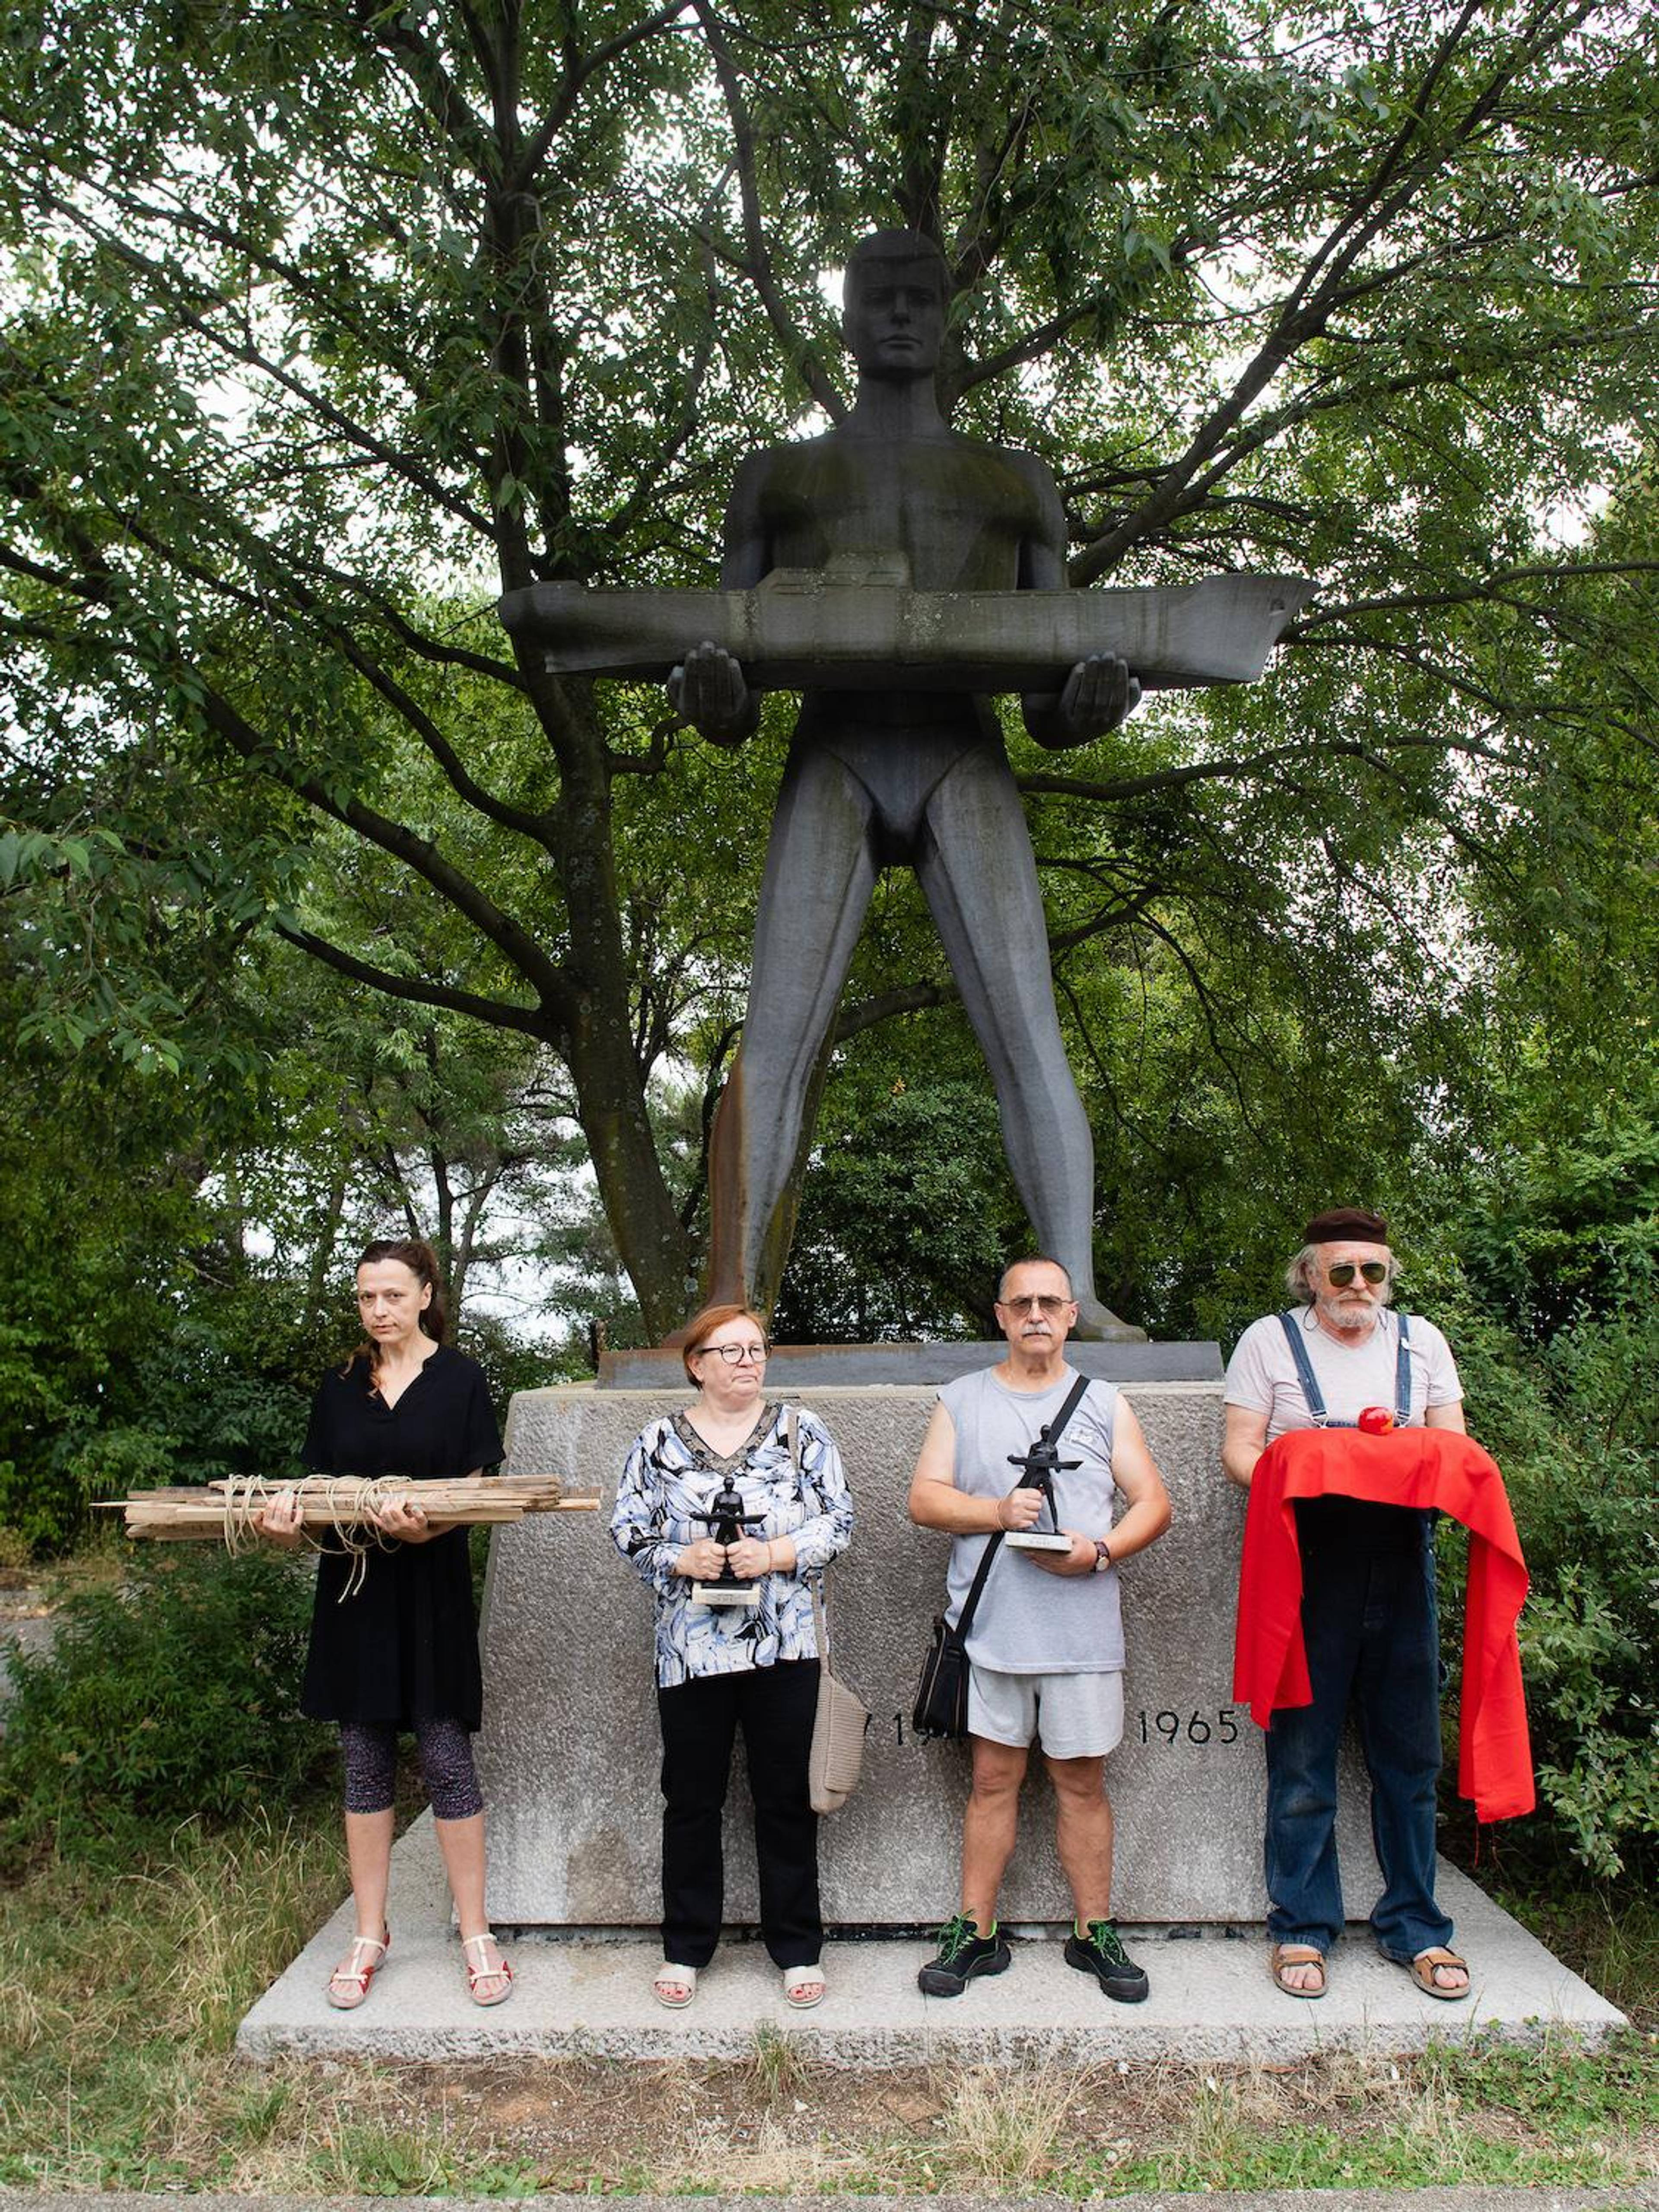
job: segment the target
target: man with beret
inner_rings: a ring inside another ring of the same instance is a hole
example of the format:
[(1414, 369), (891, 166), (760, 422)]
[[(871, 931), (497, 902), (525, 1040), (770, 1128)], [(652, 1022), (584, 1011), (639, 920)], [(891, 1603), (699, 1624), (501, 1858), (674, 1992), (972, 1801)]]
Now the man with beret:
[[(1382, 1955), (1407, 1968), (1426, 1996), (1454, 2001), (1469, 1994), (1468, 1968), (1449, 1948), (1454, 1927), (1434, 1899), (1436, 1785), (1442, 1757), (1432, 1512), (1338, 1495), (1297, 1500), (1295, 1510), (1303, 1576), (1302, 1620), (1313, 1702), (1275, 1711), (1266, 1735), (1267, 1783), (1265, 1865), (1273, 1979), (1286, 1996), (1312, 2000), (1325, 1994), (1327, 1954), (1345, 1924), (1335, 1842), (1337, 1754), (1346, 1711), (1353, 1705), (1371, 1784), (1373, 1833), (1384, 1887), (1370, 1923)], [(1390, 1309), (1396, 1265), (1382, 1216), (1358, 1208), (1335, 1208), (1311, 1219), (1285, 1279), (1297, 1307), (1256, 1320), (1243, 1333), (1227, 1370), (1223, 1462), (1227, 1477), (1247, 1490), (1265, 1449), (1289, 1429), (1358, 1427), (1360, 1418), (1464, 1431), (1461, 1382), (1446, 1339), (1428, 1322)]]

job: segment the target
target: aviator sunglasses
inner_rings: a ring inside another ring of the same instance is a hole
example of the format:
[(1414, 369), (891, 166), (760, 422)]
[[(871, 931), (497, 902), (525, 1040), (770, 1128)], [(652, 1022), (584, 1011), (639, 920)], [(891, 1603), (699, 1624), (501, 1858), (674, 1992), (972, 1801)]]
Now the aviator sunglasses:
[(1387, 1279), (1389, 1271), (1388, 1264), (1382, 1261), (1370, 1261), (1361, 1263), (1338, 1263), (1327, 1267), (1328, 1283), (1340, 1289), (1352, 1285), (1358, 1273), (1368, 1285), (1378, 1286)]

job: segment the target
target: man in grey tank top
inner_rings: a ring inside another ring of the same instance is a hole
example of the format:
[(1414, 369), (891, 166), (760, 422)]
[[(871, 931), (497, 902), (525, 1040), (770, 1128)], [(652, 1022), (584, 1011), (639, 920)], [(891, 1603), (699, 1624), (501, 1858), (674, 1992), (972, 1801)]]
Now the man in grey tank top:
[[(1114, 1822), (1103, 1784), (1105, 1759), (1121, 1738), (1123, 1649), (1118, 1569), (1163, 1533), (1170, 1518), (1167, 1494), (1135, 1415), (1109, 1382), (1091, 1382), (1058, 1440), (1060, 1460), (1081, 1462), (1054, 1480), (1054, 1523), (1070, 1547), (1045, 1553), (998, 1547), (968, 1634), (972, 1789), (963, 1822), (960, 1908), (942, 1928), (939, 1955), (918, 1974), (927, 1996), (959, 1996), (975, 1976), (1005, 1972), (1012, 1957), (996, 1918), (1000, 1886), (1015, 1841), (1018, 1799), (1032, 1740), (1040, 1739), (1057, 1803), (1057, 1849), (1073, 1893), (1075, 1927), (1064, 1951), (1068, 1965), (1094, 1974), (1108, 1997), (1135, 2002), (1147, 1996), (1147, 1976), (1126, 1954), (1110, 1915)], [(915, 1524), (950, 1533), (949, 1617), (957, 1621), (993, 1534), (1031, 1530), (1048, 1520), (1041, 1491), (1022, 1484), (1008, 1460), (1023, 1455), (1060, 1414), (1078, 1378), (1063, 1353), (1079, 1311), (1067, 1272), (1054, 1260), (1032, 1257), (1009, 1267), (999, 1287), (996, 1317), (1010, 1348), (998, 1365), (961, 1378), (943, 1389), (913, 1476), (908, 1508)], [(1117, 1492), (1126, 1509), (1114, 1522)]]

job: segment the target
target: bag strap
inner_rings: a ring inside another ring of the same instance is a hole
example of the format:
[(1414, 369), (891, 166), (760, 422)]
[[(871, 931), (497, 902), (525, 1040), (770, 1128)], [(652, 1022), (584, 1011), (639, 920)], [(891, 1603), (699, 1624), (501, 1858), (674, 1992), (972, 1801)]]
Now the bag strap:
[(989, 1538), (955, 1629), (958, 1640), (965, 1642), (991, 1566), (1001, 1545), (1005, 1532), (1000, 1527)]
[[(955, 1629), (958, 1638), (965, 1641), (991, 1566), (1000, 1547), (1005, 1531), (1000, 1528), (990, 1537)], [(1055, 1420), (1047, 1427), (1050, 1443), (1056, 1442), (1087, 1389), (1091, 1378), (1079, 1373)]]
[(1073, 1413), (1089, 1388), (1091, 1377), (1079, 1373), (1055, 1420), (1048, 1427), (1048, 1433), (1050, 1443), (1056, 1443)]
[[(1048, 1426), (1048, 1438), (1051, 1445), (1056, 1444), (1063, 1430), (1087, 1390), (1091, 1377), (1079, 1374), (1056, 1419)], [(1052, 1484), (1047, 1494), (1050, 1519), (1055, 1533), (1059, 1532), (1058, 1504)]]

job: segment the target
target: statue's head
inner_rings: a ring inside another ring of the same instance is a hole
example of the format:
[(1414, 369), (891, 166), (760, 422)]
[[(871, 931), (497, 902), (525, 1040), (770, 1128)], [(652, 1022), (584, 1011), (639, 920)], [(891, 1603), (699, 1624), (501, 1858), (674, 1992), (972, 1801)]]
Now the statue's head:
[(859, 241), (848, 257), (844, 278), (842, 335), (861, 372), (868, 375), (900, 377), (932, 373), (938, 365), (950, 295), (949, 270), (938, 245), (925, 234), (908, 228), (875, 231)]

